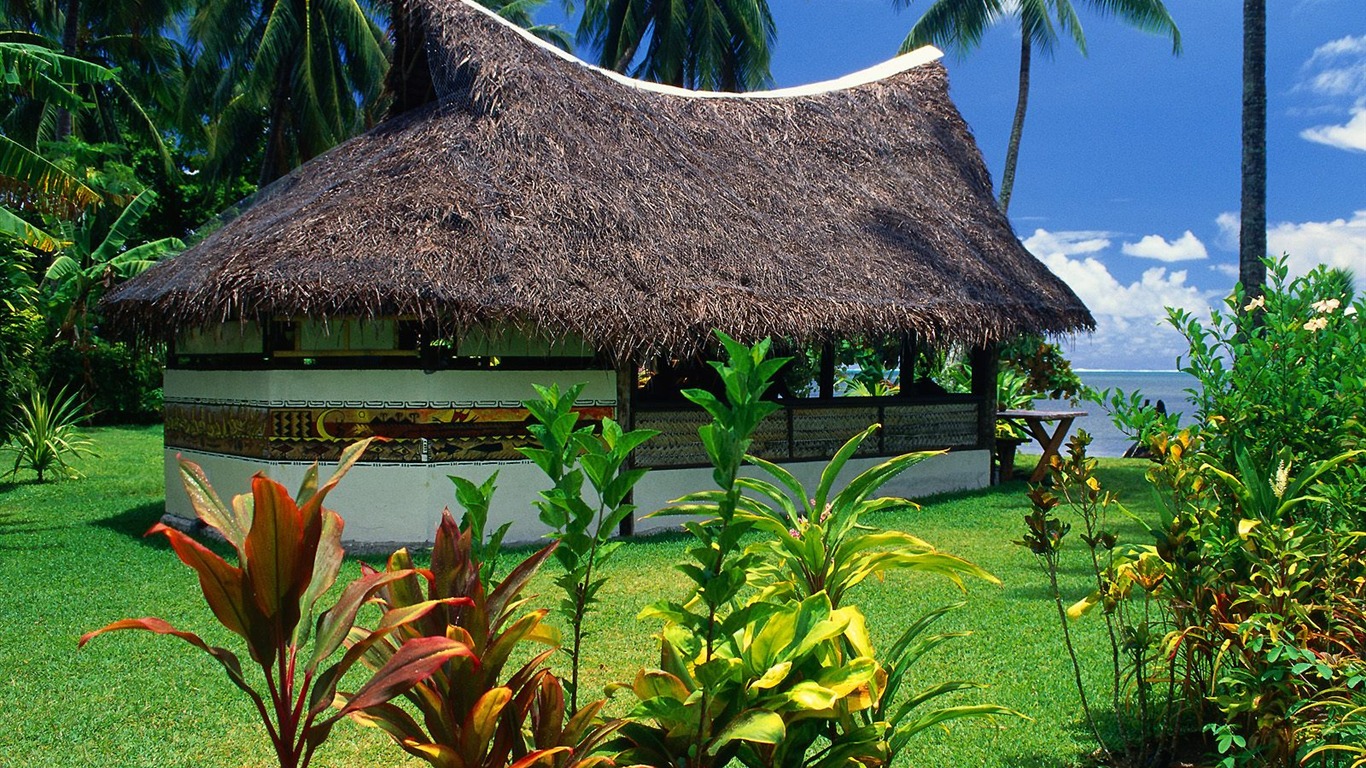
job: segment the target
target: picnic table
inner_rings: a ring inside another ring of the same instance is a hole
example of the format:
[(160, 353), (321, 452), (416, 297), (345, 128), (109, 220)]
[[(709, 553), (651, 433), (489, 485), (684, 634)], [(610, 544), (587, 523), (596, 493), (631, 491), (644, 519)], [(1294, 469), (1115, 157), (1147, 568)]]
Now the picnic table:
[[(1025, 431), (1039, 444), (1043, 451), (1039, 462), (1029, 479), (1030, 483), (1039, 483), (1045, 477), (1051, 458), (1057, 456), (1069, 429), (1076, 418), (1088, 415), (1085, 411), (1074, 410), (1058, 411), (1023, 409), (998, 411), (997, 420), (1015, 422), (1024, 427)], [(1050, 432), (1046, 424), (1056, 422), (1057, 426)]]

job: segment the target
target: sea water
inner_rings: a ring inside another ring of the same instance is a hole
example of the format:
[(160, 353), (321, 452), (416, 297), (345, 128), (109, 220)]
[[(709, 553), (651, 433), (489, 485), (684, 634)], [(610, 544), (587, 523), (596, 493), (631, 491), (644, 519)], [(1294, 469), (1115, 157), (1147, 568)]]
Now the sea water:
[[(1182, 414), (1181, 423), (1188, 424), (1193, 420), (1194, 408), (1188, 390), (1199, 388), (1198, 380), (1188, 374), (1176, 371), (1077, 370), (1078, 375), (1084, 384), (1098, 391), (1117, 388), (1127, 393), (1136, 391), (1155, 406), (1161, 400), (1169, 414)], [(1035, 402), (1035, 408), (1046, 410), (1084, 410), (1089, 415), (1076, 419), (1068, 436), (1079, 429), (1084, 429), (1094, 437), (1088, 452), (1091, 456), (1114, 457), (1122, 456), (1133, 441), (1114, 425), (1106, 408), (1094, 402), (1084, 401), (1075, 407), (1065, 401), (1040, 400)], [(1038, 445), (1031, 444), (1023, 446), (1021, 450), (1038, 452)], [(1051, 430), (1057, 424), (1048, 424)]]

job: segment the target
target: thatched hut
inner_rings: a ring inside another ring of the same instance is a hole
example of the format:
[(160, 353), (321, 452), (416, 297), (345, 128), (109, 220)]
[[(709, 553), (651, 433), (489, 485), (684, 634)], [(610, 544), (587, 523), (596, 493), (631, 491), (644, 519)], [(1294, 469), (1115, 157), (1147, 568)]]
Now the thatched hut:
[[(517, 537), (538, 532), (529, 505), (541, 483), (520, 455), (531, 383), (588, 381), (580, 406), (588, 420), (608, 416), (664, 431), (637, 459), (656, 470), (638, 487), (637, 502), (646, 509), (709, 481), (695, 433), (701, 414), (667, 398), (646, 403), (635, 384), (640, 363), (687, 359), (703, 351), (713, 328), (747, 340), (769, 335), (800, 344), (854, 337), (901, 337), (909, 348), (971, 349), (979, 364), (974, 395), (831, 398), (828, 363), (816, 397), (792, 397), (761, 429), (756, 450), (802, 470), (825, 458), (849, 435), (876, 420), (887, 426), (861, 460), (928, 447), (956, 449), (907, 480), (920, 493), (987, 483), (994, 412), (992, 346), (1021, 332), (1068, 333), (1093, 327), (1092, 317), (1074, 294), (1023, 248), (993, 201), (990, 179), (967, 127), (948, 97), (946, 73), (933, 49), (923, 49), (837, 81), (749, 95), (697, 93), (631, 80), (577, 61), (465, 0), (416, 0), (414, 18), (426, 31), (435, 98), (314, 159), (260, 194), (247, 210), (177, 257), (120, 287), (104, 305), (110, 324), (171, 340), (165, 384), (168, 480), (176, 452), (197, 459), (227, 488), (262, 466), (285, 481), (362, 434), (388, 435), (334, 497), (348, 519), (347, 538), (363, 541), (421, 541), (453, 494), (444, 475), (501, 472), (502, 510), (518, 517)], [(186, 505), (172, 492), (167, 507), (181, 513)]]

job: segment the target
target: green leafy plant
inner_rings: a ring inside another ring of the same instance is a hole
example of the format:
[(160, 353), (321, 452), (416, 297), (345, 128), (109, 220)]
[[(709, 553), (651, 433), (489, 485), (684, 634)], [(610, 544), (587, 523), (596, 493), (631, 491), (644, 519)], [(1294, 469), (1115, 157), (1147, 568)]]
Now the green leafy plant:
[(106, 290), (117, 282), (137, 275), (162, 258), (184, 248), (184, 243), (175, 238), (163, 238), (125, 248), (142, 219), (147, 215), (156, 199), (154, 191), (145, 190), (132, 199), (113, 222), (105, 228), (98, 217), (86, 217), (80, 226), (67, 221), (57, 222), (65, 245), (47, 268), (44, 280), (54, 303), (54, 314), (61, 317), (58, 336), (64, 338), (76, 338), (87, 323), (88, 310)]
[[(1236, 445), (1245, 446), (1256, 466), (1276, 467), (1279, 452), (1286, 449), (1297, 464), (1324, 459), (1355, 447), (1366, 437), (1360, 415), (1366, 408), (1366, 326), (1359, 320), (1366, 305), (1353, 291), (1350, 275), (1320, 267), (1301, 277), (1289, 278), (1287, 259), (1267, 260), (1268, 281), (1264, 296), (1250, 300), (1240, 286), (1226, 302), (1226, 310), (1213, 312), (1208, 322), (1182, 310), (1169, 310), (1170, 323), (1186, 337), (1189, 347), (1181, 369), (1197, 378), (1200, 386), (1191, 391), (1196, 405), (1196, 425), (1216, 466), (1234, 466)], [(1246, 320), (1254, 315), (1258, 319), (1254, 327)]]
[(68, 393), (62, 388), (50, 399), (39, 387), (32, 387), (25, 399), (16, 404), (16, 412), (9, 427), (10, 443), (5, 447), (15, 455), (14, 464), (8, 475), (13, 476), (22, 468), (35, 471), (39, 483), (44, 482), (47, 475), (55, 471), (68, 477), (79, 477), (79, 473), (67, 462), (70, 458), (86, 455), (95, 455), (93, 444), (79, 429), (80, 423), (85, 420), (77, 391)]
[[(352, 716), (360, 722), (386, 731), (405, 751), (437, 767), (490, 768), (541, 766), (553, 768), (593, 764), (595, 754), (619, 724), (595, 721), (604, 702), (595, 702), (576, 712), (565, 712), (562, 685), (544, 666), (558, 644), (558, 633), (543, 623), (547, 610), (523, 611), (525, 586), (559, 544), (553, 542), (512, 569), (497, 587), (486, 593), (470, 525), (459, 525), (447, 511), (436, 532), (429, 573), (415, 570), (406, 549), (390, 557), (386, 572), (393, 575), (376, 592), (376, 600), (390, 613), (432, 603), (440, 606), (374, 642), (371, 631), (357, 628), (350, 633), (353, 647), (365, 646), (364, 663), (374, 669), (384, 669), (409, 643), (428, 638), (454, 638), (471, 653), (454, 658), (403, 694), (419, 717), (392, 703), (368, 707)], [(526, 643), (540, 644), (543, 650), (527, 652)], [(510, 661), (516, 664), (510, 674), (503, 673)]]
[(259, 474), (252, 479), (252, 492), (235, 497), (230, 506), (222, 502), (199, 467), (181, 459), (180, 476), (200, 521), (220, 533), (234, 549), (239, 565), (233, 565), (187, 535), (160, 523), (148, 531), (165, 535), (179, 558), (196, 572), (204, 597), (216, 619), (245, 643), (267, 686), (263, 693), (248, 680), (238, 655), (157, 618), (123, 619), (81, 636), (80, 646), (103, 633), (133, 628), (176, 637), (209, 654), (226, 672), (231, 682), (249, 697), (266, 730), (281, 768), (305, 768), (339, 718), (386, 703), (455, 658), (473, 655), (470, 645), (444, 636), (414, 638), (402, 644), (354, 694), (344, 694), (345, 703), (335, 712), (328, 713), (344, 674), (386, 637), (435, 609), (469, 601), (463, 598), (414, 602), (384, 613), (376, 627), (348, 647), (342, 658), (329, 666), (323, 664), (344, 644), (360, 609), (379, 588), (414, 575), (413, 570), (369, 571), (345, 587), (333, 606), (320, 612), (320, 599), (334, 584), (342, 566), (342, 517), (322, 506), (328, 494), (369, 445), (369, 439), (346, 448), (334, 476), (319, 487), (316, 464), (306, 474), (295, 501), (283, 486)]
[(462, 532), (469, 532), (471, 540), (471, 553), (474, 560), (479, 563), (480, 579), (488, 589), (496, 586), (495, 578), (497, 563), (501, 554), (502, 542), (512, 523), (508, 521), (486, 535), (488, 516), (498, 476), (496, 470), (481, 484), (477, 485), (463, 477), (449, 476), (456, 488), (456, 499), (463, 512), (459, 527)]
[[(882, 510), (917, 506), (902, 497), (873, 497), (881, 487), (917, 463), (942, 452), (916, 452), (895, 457), (864, 471), (837, 491), (833, 484), (863, 442), (881, 427), (873, 425), (848, 440), (822, 470), (817, 488), (809, 494), (797, 478), (783, 467), (751, 455), (745, 459), (774, 480), (739, 478), (735, 483), (752, 495), (738, 500), (737, 516), (772, 538), (750, 548), (764, 559), (753, 571), (765, 589), (763, 600), (803, 599), (824, 590), (835, 607), (840, 605), (848, 591), (869, 577), (899, 570), (930, 572), (946, 576), (960, 584), (964, 575), (999, 583), (990, 573), (960, 558), (939, 551), (926, 542), (905, 532), (872, 529), (860, 522), (865, 515)], [(713, 514), (723, 500), (717, 492), (691, 495), (695, 502), (681, 509)]]
[[(1240, 287), (1207, 322), (1179, 310), (1169, 310), (1171, 323), (1185, 336), (1190, 347), (1181, 367), (1198, 381), (1189, 392), (1197, 406), (1196, 422), (1185, 427), (1142, 408), (1139, 394), (1108, 393), (1115, 419), (1144, 440), (1155, 463), (1146, 473), (1165, 509), (1158, 524), (1149, 528), (1155, 543), (1118, 556), (1105, 588), (1082, 603), (1113, 605), (1122, 613), (1139, 586), (1134, 606), (1151, 606), (1168, 631), (1158, 645), (1169, 687), (1165, 728), (1174, 743), (1179, 727), (1201, 724), (1214, 739), (1220, 765), (1291, 765), (1343, 736), (1324, 724), (1327, 711), (1342, 704), (1336, 693), (1363, 668), (1365, 597), (1361, 534), (1362, 462), (1366, 334), (1358, 316), (1365, 308), (1348, 275), (1321, 268), (1291, 279), (1285, 259), (1267, 261), (1269, 281), (1264, 295), (1251, 299)], [(1127, 652), (1154, 640), (1159, 622), (1138, 622), (1119, 640)], [(1145, 696), (1142, 673), (1136, 675), (1138, 695)]]
[[(549, 536), (561, 545), (555, 549), (555, 558), (565, 571), (555, 582), (565, 596), (557, 608), (570, 624), (571, 638), (567, 651), (570, 661), (570, 711), (577, 710), (583, 638), (587, 635), (586, 621), (606, 580), (600, 570), (621, 544), (610, 540), (620, 524), (636, 508), (627, 501), (635, 484), (644, 476), (647, 470), (628, 468), (629, 453), (658, 432), (651, 430), (624, 431), (613, 419), (603, 419), (600, 434), (595, 434), (591, 426), (580, 427), (574, 406), (583, 388), (582, 383), (562, 392), (556, 384), (548, 387), (535, 386), (540, 399), (524, 401), (536, 422), (527, 426), (539, 446), (520, 449), (554, 484), (536, 504), (541, 521), (551, 528)], [(585, 480), (593, 494), (586, 498)]]
[[(786, 361), (767, 359), (768, 342), (748, 347), (718, 333), (729, 362), (715, 365), (725, 386), (726, 401), (695, 389), (683, 393), (713, 417), (700, 431), (719, 489), (687, 495), (657, 514), (688, 515), (685, 527), (697, 541), (679, 568), (694, 584), (685, 601), (659, 601), (641, 614), (641, 618), (662, 620), (660, 667), (640, 671), (629, 687), (639, 701), (622, 730), (625, 760), (668, 766), (720, 766), (735, 760), (749, 766), (834, 766), (887, 763), (916, 732), (952, 718), (1016, 712), (992, 704), (919, 710), (922, 705), (972, 684), (943, 683), (894, 702), (910, 668), (922, 655), (955, 635), (921, 636), (942, 611), (913, 624), (894, 645), (886, 664), (880, 663), (867, 632), (865, 617), (856, 606), (839, 604), (865, 578), (900, 569), (993, 579), (986, 572), (908, 535), (866, 528), (859, 520), (866, 513), (911, 503), (902, 499), (871, 498), (878, 488), (928, 454), (905, 455), (867, 470), (836, 492), (834, 480), (874, 427), (852, 438), (829, 463), (813, 496), (785, 469), (745, 454), (753, 430), (776, 406), (762, 399), (770, 379)], [(777, 482), (740, 476), (745, 460), (757, 466)], [(741, 537), (751, 533), (767, 535), (768, 540), (741, 548)]]

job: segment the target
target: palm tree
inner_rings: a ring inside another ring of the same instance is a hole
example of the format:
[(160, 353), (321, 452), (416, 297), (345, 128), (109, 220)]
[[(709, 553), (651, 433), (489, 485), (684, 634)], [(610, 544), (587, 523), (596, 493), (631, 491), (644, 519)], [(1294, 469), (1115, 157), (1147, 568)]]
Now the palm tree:
[(577, 33), (579, 41), (595, 48), (600, 66), (653, 81), (700, 90), (743, 91), (766, 87), (770, 82), (770, 48), (776, 29), (766, 0), (587, 0)]
[(366, 0), (203, 0), (190, 22), (188, 35), (196, 61), (185, 96), (184, 125), (206, 124), (211, 171), (220, 176), (228, 175), (245, 161), (260, 158), (259, 183), (266, 184), (366, 127), (377, 105), (388, 64), (388, 41), (377, 17), (378, 5)]
[[(1062, 35), (1070, 36), (1084, 55), (1088, 44), (1073, 0), (935, 0), (908, 35), (901, 47), (902, 53), (929, 43), (964, 54), (979, 45), (987, 30), (998, 21), (1010, 17), (1019, 24), (1021, 35), (1021, 53), (1017, 104), (1001, 182), (999, 206), (1004, 213), (1009, 211), (1029, 93), (1031, 58), (1035, 49), (1046, 56), (1053, 53)], [(1079, 0), (1075, 5), (1085, 5), (1104, 16), (1115, 16), (1138, 29), (1171, 37), (1174, 55), (1181, 50), (1180, 33), (1161, 0)], [(906, 8), (912, 0), (893, 0), (894, 7)]]
[(1265, 61), (1266, 49), (1266, 0), (1243, 0), (1243, 76), (1241, 186), (1241, 217), (1239, 259), (1240, 281), (1248, 298), (1262, 295), (1267, 269), (1263, 261), (1267, 254), (1266, 188), (1267, 182), (1266, 137), (1266, 117), (1267, 99)]
[(179, 99), (184, 50), (169, 32), (176, 17), (182, 13), (190, 0), (4, 0), (5, 14), (10, 30), (0, 34), (5, 42), (50, 48), (66, 57), (119, 73), (117, 77), (89, 78), (69, 84), (78, 98), (75, 106), (52, 98), (22, 98), (13, 102), (0, 118), (9, 136), (36, 145), (43, 140), (60, 140), (74, 134), (87, 142), (123, 143), (124, 131), (132, 131), (157, 151), (168, 175), (175, 172), (156, 120), (151, 117), (146, 105), (167, 105)]
[[(18, 212), (70, 218), (101, 202), (103, 197), (82, 179), (53, 163), (32, 149), (5, 135), (0, 135), (0, 235), (40, 251), (53, 252), (62, 246), (60, 239), (21, 216)], [(0, 40), (0, 92), (12, 97), (11, 103), (30, 102), (74, 110), (83, 106), (78, 87), (114, 80), (114, 73), (106, 68), (56, 52), (47, 45)]]

